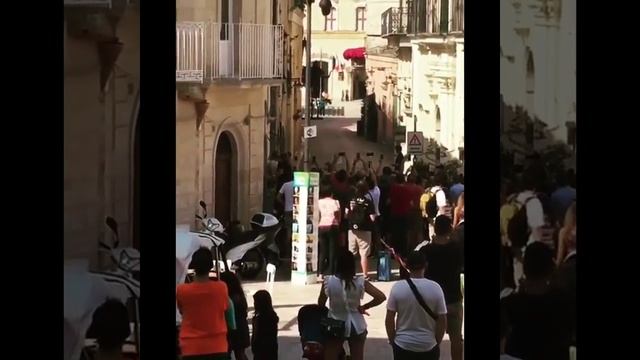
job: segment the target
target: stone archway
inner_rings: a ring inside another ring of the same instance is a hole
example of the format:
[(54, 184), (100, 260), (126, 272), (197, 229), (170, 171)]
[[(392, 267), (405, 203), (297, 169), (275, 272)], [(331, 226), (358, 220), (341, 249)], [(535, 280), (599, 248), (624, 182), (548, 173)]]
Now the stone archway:
[(216, 218), (226, 225), (236, 217), (235, 197), (237, 186), (237, 149), (232, 135), (228, 132), (224, 131), (219, 136), (216, 147), (214, 157), (215, 161), (214, 166), (214, 214)]

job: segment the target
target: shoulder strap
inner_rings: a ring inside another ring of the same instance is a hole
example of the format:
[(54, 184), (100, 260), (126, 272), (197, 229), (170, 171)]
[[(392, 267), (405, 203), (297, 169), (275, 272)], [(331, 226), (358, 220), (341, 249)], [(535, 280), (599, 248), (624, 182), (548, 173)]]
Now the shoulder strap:
[(419, 293), (415, 285), (410, 278), (407, 278), (406, 280), (414, 295), (416, 299), (424, 310), (429, 315), (435, 320), (437, 320), (437, 316), (436, 315), (428, 306), (425, 302), (421, 295)]

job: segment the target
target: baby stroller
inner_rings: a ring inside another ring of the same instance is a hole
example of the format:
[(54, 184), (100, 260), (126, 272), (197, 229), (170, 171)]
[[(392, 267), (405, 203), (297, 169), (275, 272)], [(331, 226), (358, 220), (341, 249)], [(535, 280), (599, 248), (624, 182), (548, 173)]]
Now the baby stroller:
[[(303, 359), (314, 360), (324, 359), (324, 346), (326, 339), (321, 328), (321, 319), (327, 316), (328, 310), (325, 306), (320, 306), (316, 304), (309, 305), (306, 305), (300, 308), (297, 318), (298, 322), (298, 328), (303, 352), (302, 357)], [(339, 360), (343, 360), (347, 359), (343, 349), (338, 359)]]

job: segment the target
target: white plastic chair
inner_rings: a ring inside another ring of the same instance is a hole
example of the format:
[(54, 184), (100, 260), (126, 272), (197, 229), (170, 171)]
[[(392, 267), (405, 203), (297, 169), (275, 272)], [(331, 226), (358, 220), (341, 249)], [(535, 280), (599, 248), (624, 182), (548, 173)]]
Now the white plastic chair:
[(272, 293), (273, 285), (275, 281), (276, 271), (276, 266), (273, 264), (269, 263), (266, 267), (267, 277), (266, 281), (269, 293)]

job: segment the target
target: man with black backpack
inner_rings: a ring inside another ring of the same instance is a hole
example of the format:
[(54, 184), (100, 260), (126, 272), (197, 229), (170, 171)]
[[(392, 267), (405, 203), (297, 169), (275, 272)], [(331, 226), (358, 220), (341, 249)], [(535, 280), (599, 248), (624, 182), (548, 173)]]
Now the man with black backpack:
[(375, 211), (373, 200), (369, 192), (369, 185), (364, 181), (360, 181), (356, 187), (356, 193), (350, 202), (346, 212), (346, 217), (349, 221), (348, 242), (349, 250), (355, 255), (360, 255), (360, 261), (364, 278), (368, 280), (368, 256), (371, 249), (372, 233), (374, 229)]
[(436, 178), (436, 185), (430, 188), (428, 192), (421, 198), (421, 201), (428, 219), (429, 225), (429, 233), (431, 237), (434, 233), (434, 224), (436, 217), (443, 215), (447, 216), (453, 220), (452, 209), (449, 200), (449, 193), (447, 188), (443, 187), (443, 180), (441, 175)]
[(536, 192), (536, 179), (531, 172), (527, 171), (523, 175), (522, 183), (524, 191), (520, 192), (514, 199), (518, 209), (508, 222), (507, 231), (512, 250), (514, 257), (513, 267), (516, 286), (518, 286), (523, 274), (522, 263), (522, 257), (524, 249), (530, 243), (543, 240), (545, 221), (545, 216), (542, 203)]

